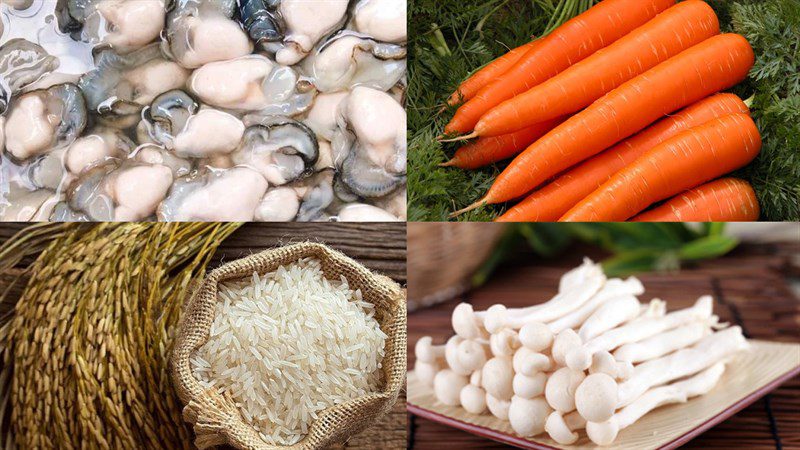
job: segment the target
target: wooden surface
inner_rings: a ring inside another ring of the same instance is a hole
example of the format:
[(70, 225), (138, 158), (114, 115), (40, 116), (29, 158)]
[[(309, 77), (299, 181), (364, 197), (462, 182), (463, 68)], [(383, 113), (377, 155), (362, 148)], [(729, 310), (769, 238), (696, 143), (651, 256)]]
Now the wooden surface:
[[(231, 235), (218, 249), (211, 263), (212, 267), (243, 256), (280, 245), (305, 240), (322, 242), (344, 253), (360, 262), (370, 269), (379, 272), (392, 278), (404, 286), (406, 282), (406, 223), (383, 223), (371, 224), (349, 223), (307, 223), (269, 224), (248, 223), (244, 225)], [(405, 410), (405, 398), (404, 393), (391, 413), (367, 430), (351, 439), (336, 449), (400, 449), (406, 447), (407, 417)], [(0, 243), (6, 240), (27, 225), (13, 223), (0, 223)], [(4, 282), (0, 276), (0, 283)]]
[[(668, 301), (670, 310), (689, 306), (700, 295), (711, 294), (716, 298), (715, 311), (722, 320), (741, 325), (748, 337), (785, 342), (800, 342), (800, 300), (791, 292), (786, 277), (800, 273), (796, 262), (792, 262), (800, 252), (800, 244), (743, 245), (725, 257), (700, 263), (677, 274), (644, 274), (639, 277), (647, 290), (641, 298), (646, 301), (656, 296)], [(800, 449), (800, 379), (794, 378), (767, 396), (688, 443), (686, 448)], [(472, 303), (476, 310), (481, 310), (501, 301), (509, 306), (526, 305), (547, 300), (557, 291), (557, 279), (568, 269), (578, 265), (584, 254), (600, 259), (603, 255), (585, 248), (572, 248), (566, 256), (555, 260), (542, 260), (531, 254), (523, 253), (497, 270), (491, 280), (484, 286), (459, 299)], [(455, 448), (464, 449), (478, 449), (509, 448), (504, 445), (416, 417), (410, 416), (409, 448), (419, 450)], [(450, 314), (457, 301), (452, 301), (433, 308), (409, 314), (409, 349), (423, 335), (433, 336), (436, 343), (440, 343), (450, 336)], [(409, 367), (413, 367), (413, 349), (409, 354)]]

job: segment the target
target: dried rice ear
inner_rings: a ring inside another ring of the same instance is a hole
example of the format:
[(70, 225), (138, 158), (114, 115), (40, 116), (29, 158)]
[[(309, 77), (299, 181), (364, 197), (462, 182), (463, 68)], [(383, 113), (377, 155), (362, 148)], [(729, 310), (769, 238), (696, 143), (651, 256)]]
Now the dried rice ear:
[[(398, 284), (387, 277), (376, 274), (352, 259), (322, 244), (305, 242), (269, 250), (227, 263), (209, 273), (199, 288), (193, 292), (185, 304), (185, 310), (171, 357), (171, 374), (178, 394), (184, 405), (184, 419), (192, 424), (196, 435), (195, 445), (200, 449), (221, 445), (230, 445), (239, 449), (258, 450), (311, 450), (342, 442), (363, 430), (391, 410), (405, 381), (406, 369), (407, 322), (405, 293)], [(383, 385), (378, 391), (326, 409), (319, 414), (319, 418), (310, 424), (308, 434), (299, 442), (290, 446), (274, 446), (263, 441), (256, 430), (244, 421), (239, 410), (230, 399), (213, 390), (205, 389), (193, 375), (190, 360), (191, 355), (207, 341), (217, 301), (218, 284), (226, 282), (249, 279), (254, 271), (263, 274), (277, 270), (279, 266), (291, 263), (306, 257), (318, 259), (326, 278), (336, 280), (343, 276), (352, 288), (361, 290), (363, 300), (375, 305), (375, 317), (382, 331), (387, 335), (385, 353), (382, 363)]]

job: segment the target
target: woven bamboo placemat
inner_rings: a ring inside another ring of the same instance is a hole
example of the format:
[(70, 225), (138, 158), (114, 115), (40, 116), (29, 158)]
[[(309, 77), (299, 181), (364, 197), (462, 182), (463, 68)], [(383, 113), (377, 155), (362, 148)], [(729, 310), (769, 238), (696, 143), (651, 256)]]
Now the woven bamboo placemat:
[[(795, 256), (800, 254), (800, 243), (778, 243), (759, 245), (743, 245), (724, 257), (699, 263), (676, 274), (644, 274), (639, 277), (647, 288), (642, 300), (658, 297), (668, 301), (670, 309), (688, 307), (700, 295), (711, 294), (716, 298), (715, 311), (725, 321), (741, 325), (748, 338), (785, 342), (800, 342), (800, 301), (789, 288), (786, 277), (800, 274)], [(796, 377), (762, 399), (689, 442), (685, 448), (720, 449), (742, 448), (753, 449), (800, 448), (800, 379)], [(578, 265), (585, 254), (600, 260), (604, 255), (591, 248), (575, 247), (558, 259), (545, 260), (524, 252), (498, 269), (488, 284), (458, 299), (472, 303), (477, 311), (501, 301), (509, 306), (522, 306), (547, 300), (555, 293), (559, 277), (567, 269)], [(414, 416), (409, 417), (409, 449), (420, 450), (509, 448), (502, 444)], [(409, 368), (414, 366), (413, 344), (422, 336), (431, 335), (438, 344), (450, 336), (450, 314), (457, 301), (452, 301), (433, 308), (409, 314)]]

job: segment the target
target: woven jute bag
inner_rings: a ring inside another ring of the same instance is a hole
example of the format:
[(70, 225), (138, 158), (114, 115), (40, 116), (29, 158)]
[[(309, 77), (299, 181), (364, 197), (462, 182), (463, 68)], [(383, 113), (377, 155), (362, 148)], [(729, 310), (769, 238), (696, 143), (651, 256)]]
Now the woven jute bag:
[[(193, 425), (197, 447), (203, 449), (219, 445), (229, 445), (242, 449), (256, 449), (307, 450), (320, 448), (345, 441), (349, 437), (365, 429), (378, 418), (391, 410), (405, 381), (407, 336), (405, 294), (399, 285), (386, 276), (375, 274), (349, 257), (322, 244), (305, 242), (269, 250), (227, 263), (210, 272), (188, 298), (171, 359), (172, 378), (180, 398), (185, 406), (183, 411), (184, 419)], [(211, 389), (204, 389), (193, 376), (189, 360), (191, 355), (207, 341), (213, 319), (219, 282), (251, 278), (253, 271), (264, 274), (305, 257), (313, 257), (319, 260), (326, 278), (337, 280), (343, 275), (353, 289), (361, 289), (363, 300), (375, 304), (375, 317), (387, 337), (382, 369), (384, 373), (383, 385), (378, 391), (323, 410), (316, 421), (311, 423), (308, 434), (299, 442), (291, 446), (273, 446), (263, 441), (255, 430), (245, 422), (231, 399)]]

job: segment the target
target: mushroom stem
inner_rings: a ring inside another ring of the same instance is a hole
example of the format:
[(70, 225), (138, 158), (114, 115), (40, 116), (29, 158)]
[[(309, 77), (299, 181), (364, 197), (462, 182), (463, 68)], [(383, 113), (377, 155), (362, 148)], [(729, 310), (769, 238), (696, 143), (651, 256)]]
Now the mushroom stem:
[(601, 267), (587, 259), (584, 264), (568, 275), (570, 281), (566, 282), (558, 294), (547, 302), (528, 307), (508, 309), (502, 304), (494, 305), (487, 310), (483, 322), (485, 329), (491, 333), (496, 333), (505, 328), (519, 329), (529, 323), (540, 322), (544, 323), (555, 320), (575, 310), (584, 304), (601, 289), (606, 279)]
[(663, 356), (677, 350), (693, 345), (701, 339), (711, 333), (711, 328), (717, 321), (717, 317), (713, 316), (707, 320), (691, 323), (656, 335), (642, 341), (626, 344), (613, 351), (614, 358), (618, 361), (624, 361), (632, 363), (638, 363)]
[(605, 303), (594, 312), (581, 326), (578, 332), (579, 336), (583, 342), (587, 342), (599, 335), (637, 317), (640, 312), (640, 303), (636, 297), (628, 295), (614, 298)]
[(517, 350), (514, 354), (512, 361), (515, 373), (531, 376), (541, 372), (550, 371), (553, 365), (552, 361), (548, 356), (541, 353), (535, 352), (524, 347)]
[(491, 351), (494, 356), (512, 356), (516, 350), (520, 348), (521, 344), (517, 333), (510, 329), (504, 329), (490, 336), (490, 347)]
[(483, 322), (486, 312), (475, 312), (471, 304), (465, 303), (460, 303), (453, 311), (451, 319), (452, 326), (457, 335), (465, 339), (470, 339), (487, 338), (488, 334), (483, 327)]
[(639, 341), (653, 336), (657, 334), (697, 320), (706, 320), (711, 316), (713, 307), (713, 299), (709, 296), (703, 296), (691, 307), (670, 313), (662, 317), (651, 317), (635, 320), (623, 326), (609, 330), (588, 342), (579, 349), (575, 349), (567, 354), (566, 363), (575, 370), (587, 370), (592, 362), (592, 357), (595, 353), (603, 351), (611, 351), (622, 345)]
[(683, 381), (649, 390), (642, 395), (629, 405), (625, 407), (605, 422), (587, 422), (586, 429), (588, 436), (596, 445), (609, 445), (615, 440), (620, 430), (626, 428), (657, 407), (668, 404), (685, 402), (690, 398), (707, 393), (717, 384), (725, 369), (724, 362), (718, 362), (705, 370)]
[(554, 411), (548, 417), (545, 426), (545, 430), (552, 439), (558, 443), (564, 445), (572, 444), (578, 440), (579, 436), (574, 430), (580, 429), (585, 427), (586, 421), (577, 411), (564, 415), (558, 411)]
[(567, 329), (580, 327), (598, 308), (606, 302), (616, 297), (629, 296), (636, 296), (644, 293), (644, 288), (639, 280), (633, 276), (625, 280), (617, 279), (618, 278), (608, 280), (598, 292), (588, 301), (579, 308), (564, 316), (548, 324), (548, 328), (555, 334)]
[(435, 362), (438, 359), (445, 358), (445, 345), (433, 345), (431, 336), (424, 336), (418, 340), (415, 346), (415, 354), (418, 361), (429, 363)]

